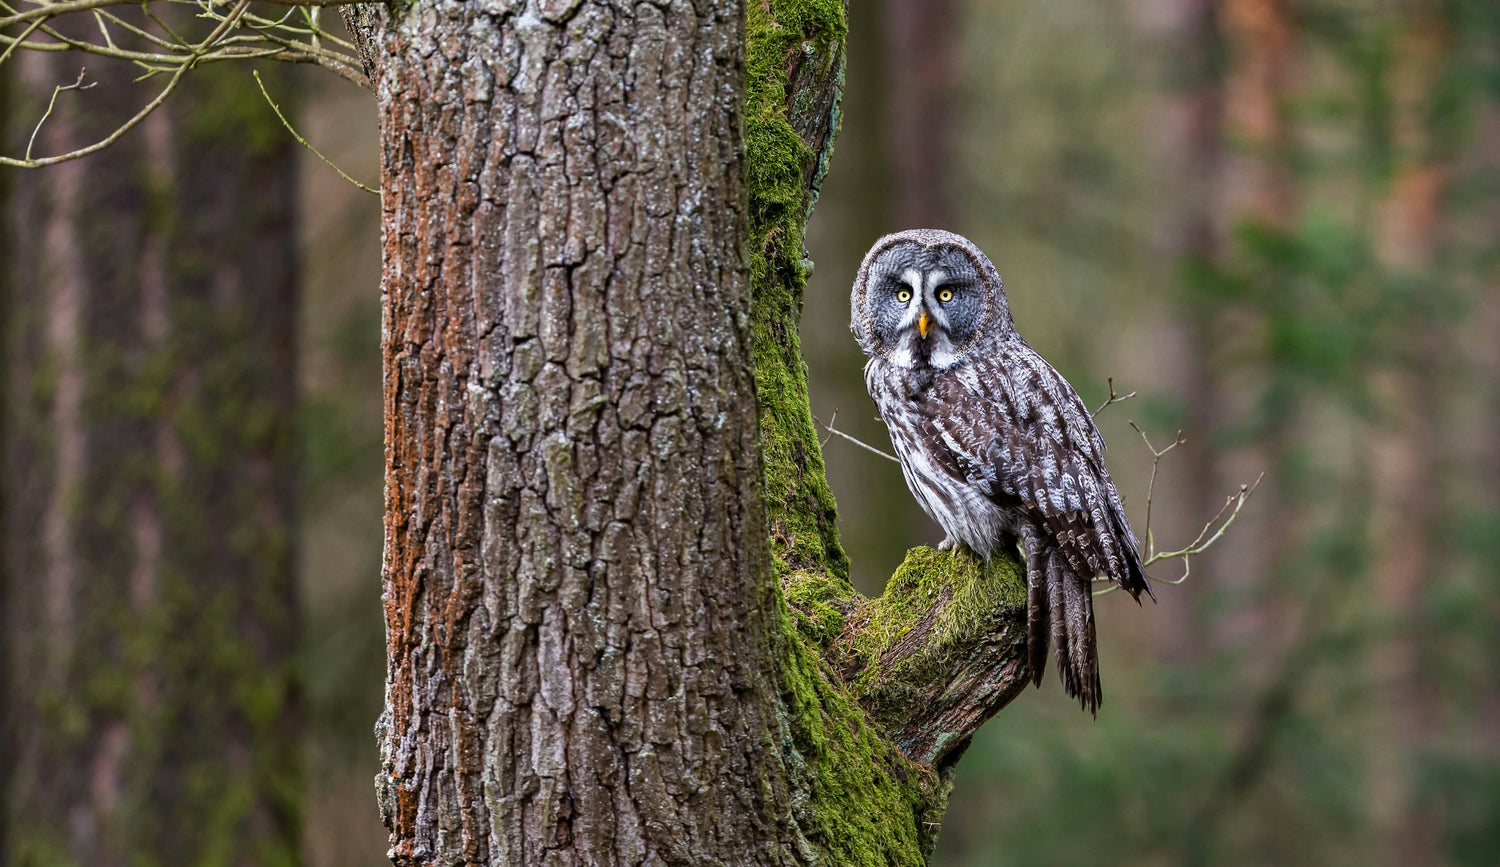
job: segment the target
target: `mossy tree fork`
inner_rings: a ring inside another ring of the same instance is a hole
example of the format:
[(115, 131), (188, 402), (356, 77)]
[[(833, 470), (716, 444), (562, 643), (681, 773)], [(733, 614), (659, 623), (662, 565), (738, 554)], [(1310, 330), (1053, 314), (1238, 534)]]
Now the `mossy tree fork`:
[(423, 2), (347, 12), (380, 103), (384, 244), (384, 356), (387, 441), (385, 579), (389, 666), (378, 789), (396, 864), (925, 864), (945, 810), (952, 768), (976, 728), (1024, 687), (1024, 586), (1019, 566), (916, 549), (879, 599), (863, 599), (850, 585), (808, 397), (797, 333), (808, 268), (802, 234), (833, 146), (844, 63), (845, 8), (840, 0), (621, 2)]

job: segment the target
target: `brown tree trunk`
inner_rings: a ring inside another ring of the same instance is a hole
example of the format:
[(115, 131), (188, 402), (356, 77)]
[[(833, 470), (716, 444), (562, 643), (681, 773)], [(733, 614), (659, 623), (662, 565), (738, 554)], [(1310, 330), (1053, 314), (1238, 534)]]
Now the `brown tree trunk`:
[(718, 3), (701, 16), (688, 9), (535, 3), (511, 21), (465, 7), (462, 25), (431, 27), (415, 14), (388, 27), (381, 66), (385, 265), (387, 481), (386, 578), (390, 680), (381, 730), (385, 760), (381, 794), (397, 863), (689, 863), (709, 856), (750, 865), (777, 834), (777, 798), (788, 782), (760, 757), (774, 751), (768, 575), (748, 326), (749, 301), (742, 242), (746, 208), (737, 80), (742, 32), (734, 4)]
[(385, 580), (390, 675), (381, 727), (380, 797), (397, 864), (923, 864), (946, 805), (950, 770), (976, 728), (1025, 684), (1023, 586), (1014, 562), (980, 568), (964, 556), (914, 551), (882, 599), (866, 600), (850, 588), (811, 418), (797, 334), (807, 268), (802, 234), (832, 141), (843, 60), (843, 9), (805, 0), (657, 5), (534, 1), (502, 7), (365, 7), (349, 16), (379, 84), (383, 166), (387, 506)]
[[(6, 268), (13, 280), (5, 312), (4, 559), (0, 571), (6, 657), (4, 846), (0, 861), (20, 865), (287, 864), (298, 862), (298, 743), (292, 555), (295, 263), (293, 224), (293, 148), (243, 69), (203, 69), (138, 131), (99, 155), (30, 173), (8, 172), (12, 191)], [(37, 140), (39, 153), (56, 153), (97, 139), (138, 107), (133, 66), (88, 63), (93, 90), (63, 93)], [(73, 81), (78, 67), (60, 55), (21, 53), (17, 116), (38, 118), (54, 85)]]

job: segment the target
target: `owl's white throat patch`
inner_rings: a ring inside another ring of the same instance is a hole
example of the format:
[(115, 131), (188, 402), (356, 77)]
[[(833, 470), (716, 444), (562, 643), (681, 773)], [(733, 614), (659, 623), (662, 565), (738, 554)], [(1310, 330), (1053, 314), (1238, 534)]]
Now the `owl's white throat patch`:
[(914, 329), (906, 331), (898, 344), (887, 356), (888, 361), (895, 366), (905, 369), (911, 369), (924, 361), (927, 366), (940, 370), (946, 370), (957, 364), (960, 359), (947, 333), (940, 327), (930, 332), (925, 340), (918, 335)]

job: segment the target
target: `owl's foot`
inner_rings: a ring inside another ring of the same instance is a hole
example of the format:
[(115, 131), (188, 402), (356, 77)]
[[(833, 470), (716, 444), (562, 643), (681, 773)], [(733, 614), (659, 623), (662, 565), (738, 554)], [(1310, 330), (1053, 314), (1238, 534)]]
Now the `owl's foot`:
[(947, 536), (938, 544), (937, 549), (940, 551), (949, 551), (954, 550), (957, 546), (957, 541), (950, 536)]

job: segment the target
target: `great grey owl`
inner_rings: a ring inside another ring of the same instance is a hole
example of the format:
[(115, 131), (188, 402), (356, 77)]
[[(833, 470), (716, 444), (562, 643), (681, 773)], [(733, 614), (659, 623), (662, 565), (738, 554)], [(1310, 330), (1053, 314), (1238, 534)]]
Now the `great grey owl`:
[(866, 385), (889, 431), (907, 483), (922, 508), (946, 533), (943, 550), (959, 544), (985, 559), (1014, 544), (1025, 554), (1028, 589), (1027, 649), (1033, 682), (1040, 685), (1050, 636), (1066, 692), (1096, 714), (1101, 697), (1091, 590), (1093, 578), (1107, 576), (1138, 599), (1142, 590), (1153, 597), (1120, 498), (1103, 461), (1104, 444), (1087, 409), (1070, 385), (1016, 333), (999, 274), (988, 258), (968, 239), (943, 230), (917, 229), (884, 236), (866, 254), (851, 292), (851, 329), (869, 360), (865, 369)]

